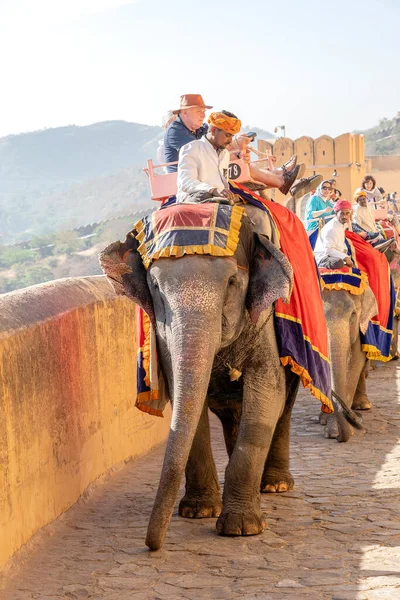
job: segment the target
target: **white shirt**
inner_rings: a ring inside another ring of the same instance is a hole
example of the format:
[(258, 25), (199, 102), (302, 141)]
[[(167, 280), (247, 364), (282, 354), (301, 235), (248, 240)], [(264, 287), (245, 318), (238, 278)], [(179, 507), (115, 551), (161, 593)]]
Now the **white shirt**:
[(229, 186), (226, 178), (229, 166), (230, 153), (225, 149), (218, 153), (204, 135), (201, 139), (188, 143), (181, 148), (179, 154), (177, 186), (178, 186), (177, 201), (182, 202), (190, 200), (189, 195), (195, 192), (204, 191), (209, 191), (214, 188), (221, 191)]
[(335, 258), (344, 259), (348, 256), (347, 249), (345, 242), (345, 230), (349, 227), (346, 225), (342, 225), (338, 220), (336, 216), (321, 229), (315, 246), (314, 253), (317, 264), (327, 255)]
[(374, 232), (374, 233), (378, 232), (375, 221), (373, 217), (372, 213), (369, 207), (364, 207), (358, 204), (354, 205), (353, 221), (356, 223), (367, 232)]

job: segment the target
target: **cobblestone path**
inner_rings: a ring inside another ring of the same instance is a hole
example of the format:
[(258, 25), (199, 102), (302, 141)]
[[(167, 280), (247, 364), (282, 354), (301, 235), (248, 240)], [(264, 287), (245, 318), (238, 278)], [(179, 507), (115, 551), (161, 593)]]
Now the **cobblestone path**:
[[(260, 536), (244, 538), (223, 538), (216, 535), (214, 519), (186, 520), (174, 515), (164, 548), (151, 554), (144, 545), (145, 531), (156, 489), (163, 455), (163, 447), (145, 457), (130, 463), (109, 478), (92, 493), (87, 501), (81, 501), (65, 515), (36, 536), (12, 563), (12, 569), (3, 580), (2, 600), (83, 600), (89, 598), (93, 600), (215, 599), (276, 600), (357, 600), (400, 599), (400, 366), (398, 362), (378, 366), (369, 377), (369, 392), (375, 408), (365, 416), (366, 434), (357, 433), (346, 445), (324, 439), (317, 418), (319, 404), (302, 390), (295, 409), (292, 432), (291, 469), (295, 479), (295, 492), (287, 494), (263, 496), (262, 503), (268, 518), (268, 529)], [(213, 422), (213, 438), (217, 463), (222, 481), (226, 457), (218, 423)]]

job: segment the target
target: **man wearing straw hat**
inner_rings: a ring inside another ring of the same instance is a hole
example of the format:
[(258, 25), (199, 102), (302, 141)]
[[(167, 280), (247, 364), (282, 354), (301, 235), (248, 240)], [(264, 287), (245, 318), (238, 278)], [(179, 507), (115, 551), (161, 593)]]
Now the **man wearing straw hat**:
[[(187, 94), (180, 97), (180, 108), (172, 111), (178, 117), (171, 124), (166, 131), (164, 137), (164, 151), (165, 161), (169, 163), (178, 161), (180, 149), (186, 144), (202, 138), (208, 132), (208, 127), (204, 122), (206, 110), (213, 107), (205, 104), (201, 94)], [(177, 172), (177, 164), (167, 167), (168, 172)]]

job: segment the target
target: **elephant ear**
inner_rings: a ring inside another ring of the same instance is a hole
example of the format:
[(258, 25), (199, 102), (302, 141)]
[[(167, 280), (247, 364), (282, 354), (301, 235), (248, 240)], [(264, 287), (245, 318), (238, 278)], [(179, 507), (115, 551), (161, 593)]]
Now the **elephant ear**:
[(250, 269), (250, 277), (246, 302), (246, 306), (249, 312), (253, 324), (256, 324), (262, 312), (268, 309), (274, 301), (281, 298), (288, 302), (292, 291), (293, 283), (293, 271), (289, 261), (286, 257), (265, 235), (254, 233), (255, 243), (255, 247)]
[(150, 291), (147, 282), (147, 275), (146, 270), (143, 265), (142, 259), (138, 251), (138, 243), (132, 232), (127, 234), (124, 244), (118, 241), (111, 244), (102, 251), (99, 256), (99, 261), (102, 269), (118, 295), (124, 295), (130, 298), (142, 308), (147, 314), (154, 326), (155, 323), (154, 312)]
[(368, 328), (368, 326), (372, 318), (378, 314), (378, 307), (376, 299), (372, 289), (368, 286), (365, 290), (362, 296), (361, 310), (360, 317), (360, 329), (363, 334), (365, 334)]

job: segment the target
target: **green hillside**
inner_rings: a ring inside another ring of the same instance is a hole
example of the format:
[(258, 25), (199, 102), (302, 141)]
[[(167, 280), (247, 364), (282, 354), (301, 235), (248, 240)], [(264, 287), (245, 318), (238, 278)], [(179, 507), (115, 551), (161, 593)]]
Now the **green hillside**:
[(127, 212), (126, 207), (135, 210), (149, 203), (146, 177), (141, 170), (147, 158), (155, 158), (159, 138), (163, 135), (161, 128), (120, 121), (111, 121), (83, 127), (71, 126), (0, 138), (0, 240), (4, 243), (20, 239), (25, 239), (33, 234), (68, 228), (89, 222), (98, 221), (110, 216)]
[(385, 118), (380, 120), (378, 125), (363, 132), (365, 137), (365, 153), (367, 156), (378, 155), (400, 155), (400, 111), (395, 118), (389, 119)]

